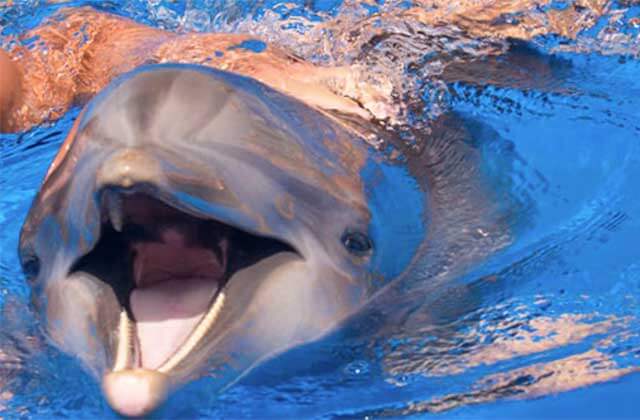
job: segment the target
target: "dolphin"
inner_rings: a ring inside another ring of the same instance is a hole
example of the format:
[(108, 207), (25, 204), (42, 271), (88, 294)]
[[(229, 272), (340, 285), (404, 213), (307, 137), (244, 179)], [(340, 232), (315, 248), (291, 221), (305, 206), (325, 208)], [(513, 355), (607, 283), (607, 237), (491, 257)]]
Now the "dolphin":
[(162, 404), (174, 389), (203, 375), (213, 375), (219, 390), (228, 387), (265, 359), (327, 335), (364, 307), (386, 286), (410, 272), (426, 242), (429, 230), (429, 187), (424, 177), (415, 177), (407, 167), (376, 148), (356, 130), (327, 113), (308, 106), (253, 79), (197, 65), (161, 64), (142, 67), (115, 80), (84, 107), (51, 166), (21, 229), (19, 252), (21, 265), (32, 290), (33, 305), (48, 337), (63, 351), (79, 358), (84, 368), (101, 383), (105, 399), (116, 412), (126, 416), (146, 415)]

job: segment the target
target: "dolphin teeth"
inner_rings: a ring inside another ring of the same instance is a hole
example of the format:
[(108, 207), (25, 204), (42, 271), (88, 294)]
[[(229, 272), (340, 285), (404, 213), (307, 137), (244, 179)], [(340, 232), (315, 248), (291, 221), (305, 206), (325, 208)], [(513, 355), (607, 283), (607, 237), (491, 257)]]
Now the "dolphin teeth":
[(123, 211), (122, 198), (114, 193), (109, 193), (106, 198), (106, 207), (108, 214), (109, 219), (114, 229), (119, 232), (122, 232), (123, 226)]
[(215, 297), (212, 305), (200, 321), (182, 346), (159, 367), (158, 366), (157, 371), (162, 373), (167, 374), (173, 369), (196, 348), (205, 335), (213, 326), (225, 302), (225, 296), (224, 291), (219, 291)]

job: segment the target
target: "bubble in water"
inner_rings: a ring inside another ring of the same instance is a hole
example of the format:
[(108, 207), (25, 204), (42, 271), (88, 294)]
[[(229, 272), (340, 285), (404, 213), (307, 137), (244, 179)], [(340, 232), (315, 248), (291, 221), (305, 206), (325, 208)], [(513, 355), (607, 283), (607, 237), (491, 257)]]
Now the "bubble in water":
[(367, 374), (369, 371), (369, 365), (367, 361), (361, 360), (357, 360), (350, 363), (344, 368), (344, 372), (348, 375), (353, 376), (359, 376)]

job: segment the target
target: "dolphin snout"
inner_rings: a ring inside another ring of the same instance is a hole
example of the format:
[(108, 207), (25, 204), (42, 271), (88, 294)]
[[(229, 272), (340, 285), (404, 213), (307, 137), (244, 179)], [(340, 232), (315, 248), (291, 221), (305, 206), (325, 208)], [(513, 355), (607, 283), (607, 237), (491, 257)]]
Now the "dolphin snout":
[(157, 185), (164, 184), (165, 176), (160, 163), (156, 158), (143, 150), (135, 148), (127, 148), (117, 152), (111, 156), (102, 164), (97, 173), (96, 182), (96, 187), (108, 186), (129, 188), (136, 184), (152, 184)]
[(111, 407), (117, 412), (122, 415), (132, 417), (137, 417), (145, 415), (151, 412), (164, 402), (168, 394), (169, 384), (169, 378), (164, 374), (157, 371), (144, 369), (128, 369), (120, 371), (111, 372), (104, 376), (102, 383), (103, 391), (106, 398)]

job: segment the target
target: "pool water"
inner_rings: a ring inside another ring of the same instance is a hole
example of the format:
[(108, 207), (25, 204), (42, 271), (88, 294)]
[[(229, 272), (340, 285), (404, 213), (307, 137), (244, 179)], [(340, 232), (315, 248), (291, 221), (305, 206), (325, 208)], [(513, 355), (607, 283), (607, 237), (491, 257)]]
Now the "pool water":
[[(482, 183), (492, 216), (468, 214), (459, 227), (483, 225), (465, 242), (452, 244), (436, 274), (392, 287), (375, 308), (364, 312), (331, 336), (268, 361), (221, 395), (215, 394), (208, 378), (188, 384), (157, 413), (157, 417), (296, 417), (367, 418), (402, 415), (453, 418), (640, 418), (640, 246), (640, 198), (637, 185), (640, 178), (640, 4), (636, 1), (602, 1), (602, 16), (595, 16), (582, 1), (544, 2), (534, 16), (575, 9), (587, 23), (577, 34), (542, 33), (515, 40), (499, 35), (500, 28), (525, 25), (528, 14), (505, 14), (491, 21), (497, 29), (482, 36), (456, 26), (419, 26), (395, 18), (394, 11), (410, 8), (412, 2), (321, 1), (263, 2), (208, 0), (198, 1), (50, 2), (31, 0), (0, 3), (0, 45), (6, 47), (62, 6), (89, 4), (169, 31), (245, 31), (290, 49), (305, 59), (324, 65), (357, 65), (366, 68), (368, 81), (385, 80), (402, 94), (394, 105), (405, 120), (390, 127), (414, 147), (429, 147), (432, 126), (446, 113), (467, 130), (475, 161), (461, 160), (456, 165), (471, 165)], [(55, 350), (42, 336), (29, 308), (29, 291), (21, 273), (16, 252), (19, 229), (46, 170), (80, 109), (72, 109), (61, 119), (23, 133), (0, 136), (0, 418), (47, 417), (98, 418), (115, 416), (103, 402), (98, 385), (69, 357)], [(374, 27), (389, 36), (372, 45), (371, 31)], [(502, 231), (489, 248), (482, 239)], [(330, 44), (316, 42), (323, 37), (334, 40)]]

